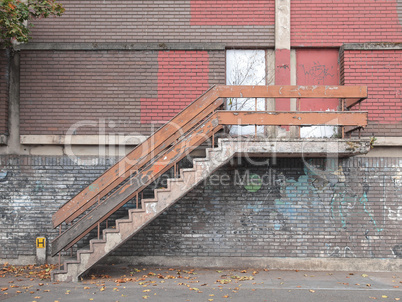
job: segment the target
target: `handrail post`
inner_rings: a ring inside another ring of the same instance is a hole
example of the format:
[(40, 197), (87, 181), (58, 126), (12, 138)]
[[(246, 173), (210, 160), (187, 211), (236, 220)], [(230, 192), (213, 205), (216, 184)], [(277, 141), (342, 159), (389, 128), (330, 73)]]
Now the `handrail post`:
[[(256, 97), (255, 100), (255, 111), (259, 111), (257, 110), (258, 102), (257, 98)], [(255, 138), (257, 138), (257, 126), (255, 123)]]
[[(345, 137), (345, 131), (344, 126), (341, 126), (341, 136), (343, 140)], [(344, 111), (345, 105), (345, 99), (341, 99), (341, 111)]]

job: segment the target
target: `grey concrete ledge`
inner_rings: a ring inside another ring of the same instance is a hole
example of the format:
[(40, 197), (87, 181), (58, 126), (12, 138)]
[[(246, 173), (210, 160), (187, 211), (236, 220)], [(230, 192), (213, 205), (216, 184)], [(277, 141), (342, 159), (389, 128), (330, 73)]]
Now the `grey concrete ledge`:
[(235, 150), (235, 156), (266, 156), (289, 157), (348, 157), (357, 155), (366, 154), (370, 151), (370, 139), (344, 139), (330, 138), (326, 139), (320, 138), (293, 138), (273, 139), (253, 137), (245, 138), (243, 137), (234, 139), (232, 138), (220, 139), (222, 148), (229, 147), (233, 150)]
[(173, 50), (194, 50), (217, 51), (225, 51), (225, 45), (218, 43), (166, 43), (160, 42), (162, 43), (28, 43), (15, 46), (14, 50), (42, 50), (79, 51), (77, 50), (88, 51), (113, 50), (142, 51), (150, 51)]
[(402, 146), (402, 137), (376, 137), (376, 139), (374, 142), (374, 147), (379, 146), (394, 146), (392, 147)]
[(372, 42), (368, 43), (351, 43), (343, 44), (341, 48), (341, 50), (402, 50), (402, 43), (381, 42)]
[(68, 136), (64, 135), (20, 135), (20, 143), (24, 145), (91, 145), (125, 145), (134, 146), (139, 144), (146, 140), (149, 136), (133, 135), (72, 135)]
[(241, 269), (250, 268), (261, 269), (266, 268), (280, 270), (286, 270), (337, 271), (355, 271), (378, 272), (402, 272), (402, 259), (382, 259), (360, 258), (290, 258), (268, 257), (177, 257), (157, 256), (127, 257), (112, 256), (105, 258), (102, 263), (113, 264), (121, 263), (130, 264), (137, 266), (180, 267), (219, 268)]

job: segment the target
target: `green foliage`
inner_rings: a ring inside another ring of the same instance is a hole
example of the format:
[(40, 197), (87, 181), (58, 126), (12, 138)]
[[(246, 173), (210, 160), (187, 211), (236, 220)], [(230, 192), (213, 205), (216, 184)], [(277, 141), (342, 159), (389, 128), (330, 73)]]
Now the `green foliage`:
[(22, 42), (28, 42), (30, 32), (27, 25), (27, 21), (34, 18), (46, 18), (52, 15), (55, 16), (61, 16), (64, 11), (62, 5), (53, 0), (29, 0), (25, 1), (21, 0), (1, 0), (0, 9), (0, 25), (1, 43), (5, 47), (11, 47), (13, 41)]

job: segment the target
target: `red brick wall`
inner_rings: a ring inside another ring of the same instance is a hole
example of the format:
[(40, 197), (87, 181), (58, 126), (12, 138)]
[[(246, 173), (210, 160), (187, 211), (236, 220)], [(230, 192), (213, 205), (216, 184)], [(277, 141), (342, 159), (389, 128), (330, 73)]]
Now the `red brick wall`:
[(158, 96), (154, 99), (141, 99), (141, 123), (160, 122), (165, 122), (169, 120), (181, 110), (209, 88), (209, 59), (208, 52), (204, 51), (169, 51), (165, 52), (160, 52), (158, 58)]
[(369, 111), (369, 125), (363, 133), (369, 136), (402, 136), (402, 50), (375, 50), (371, 51), (363, 50), (345, 50), (342, 56), (343, 65), (342, 76), (342, 82), (346, 85), (367, 85), (369, 97), (361, 105), (361, 110)]
[(6, 134), (8, 129), (8, 57), (6, 51), (2, 50), (0, 53), (0, 134)]
[(335, 1), (331, 0), (291, 0), (291, 46), (339, 46), (345, 43), (376, 42), (389, 42), (402, 41), (402, 18), (398, 18), (398, 6), (401, 14), (402, 3), (398, 0), (339, 0)]
[[(170, 117), (203, 92), (212, 84), (225, 84), (225, 51), (207, 52), (170, 52), (162, 53), (147, 51), (42, 51), (21, 51), (21, 134), (31, 135), (50, 134), (64, 134), (73, 124), (86, 121), (96, 124), (79, 127), (75, 134), (129, 133), (134, 134), (148, 134), (151, 128), (150, 120), (162, 120)], [(156, 104), (158, 116), (150, 115), (150, 109), (144, 103), (148, 105)], [(172, 84), (166, 80), (177, 78)], [(184, 91), (183, 96), (179, 90)], [(164, 75), (162, 79), (157, 78)]]
[[(274, 0), (246, 1), (212, 1), (208, 0), (198, 1), (183, 0), (167, 1), (141, 0), (98, 1), (84, 0), (61, 0), (66, 10), (62, 18), (52, 18), (35, 21), (35, 25), (32, 29), (34, 42), (120, 42), (139, 43), (153, 42), (157, 43), (168, 42), (217, 42), (232, 46), (274, 46)], [(231, 12), (230, 17), (237, 20), (220, 17), (226, 12)], [(232, 12), (237, 12), (234, 16)]]

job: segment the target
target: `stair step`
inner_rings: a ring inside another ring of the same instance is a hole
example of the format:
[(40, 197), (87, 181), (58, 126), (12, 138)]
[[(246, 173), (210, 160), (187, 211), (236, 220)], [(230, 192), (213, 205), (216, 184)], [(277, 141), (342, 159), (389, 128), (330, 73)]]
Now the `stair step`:
[[(130, 209), (129, 211), (133, 213), (140, 213), (145, 212), (145, 210), (141, 208), (142, 209)], [(146, 202), (146, 199), (143, 199), (142, 202)], [(149, 200), (151, 200), (150, 198)]]
[[(142, 202), (145, 203), (151, 203), (159, 201), (155, 198), (151, 199), (143, 199)], [(145, 210), (142, 210), (142, 212), (145, 212)]]
[[(65, 266), (66, 270), (61, 270), (52, 272), (52, 276), (53, 280), (70, 281), (77, 281), (80, 274), (84, 272), (118, 246), (123, 242), (127, 240), (141, 229), (190, 190), (198, 182), (208, 176), (209, 172), (221, 167), (224, 162), (223, 156), (230, 156), (234, 150), (228, 150), (230, 147), (225, 147), (225, 153), (220, 156), (214, 154), (222, 151), (223, 148), (207, 149), (206, 158), (197, 158), (193, 160), (193, 168), (188, 168), (180, 169), (181, 178), (172, 178), (167, 181), (168, 187), (153, 190), (155, 197), (141, 200), (142, 209), (128, 209), (128, 216), (117, 220), (115, 229), (109, 228), (102, 231), (104, 239), (92, 239), (90, 242), (90, 249), (82, 249), (77, 252), (77, 260), (70, 260), (65, 262)], [(218, 145), (221, 146), (222, 141), (218, 139)]]
[(123, 223), (131, 223), (132, 221), (132, 220), (129, 216), (125, 216), (127, 217), (121, 218), (116, 220), (116, 225)]

